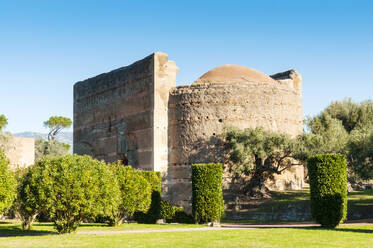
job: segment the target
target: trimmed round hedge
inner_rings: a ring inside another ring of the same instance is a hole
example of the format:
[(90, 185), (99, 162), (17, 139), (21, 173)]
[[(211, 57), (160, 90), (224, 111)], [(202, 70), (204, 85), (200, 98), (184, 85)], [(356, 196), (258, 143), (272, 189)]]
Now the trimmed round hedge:
[(192, 208), (194, 219), (196, 223), (219, 222), (224, 215), (224, 203), (222, 191), (222, 179), (223, 171), (221, 163), (211, 164), (192, 164)]
[(347, 213), (347, 164), (345, 156), (340, 154), (322, 154), (308, 158), (308, 168), (311, 193), (311, 212), (314, 219), (317, 223), (321, 224), (322, 227), (330, 228), (334, 228), (346, 219)]

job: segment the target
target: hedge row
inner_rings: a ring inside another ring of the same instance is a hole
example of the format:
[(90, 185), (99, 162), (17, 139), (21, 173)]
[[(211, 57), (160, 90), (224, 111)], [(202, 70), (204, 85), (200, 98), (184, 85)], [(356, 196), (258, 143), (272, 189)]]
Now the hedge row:
[(333, 228), (346, 219), (347, 211), (347, 165), (345, 156), (340, 154), (325, 154), (321, 155), (317, 155), (308, 159), (308, 166), (311, 194), (311, 213), (316, 222), (327, 228)]

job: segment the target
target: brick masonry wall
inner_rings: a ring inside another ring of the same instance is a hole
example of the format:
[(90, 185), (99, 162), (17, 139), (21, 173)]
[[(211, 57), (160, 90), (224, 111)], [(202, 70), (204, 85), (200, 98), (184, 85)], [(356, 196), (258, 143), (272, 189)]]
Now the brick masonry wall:
[(150, 170), (153, 168), (153, 139), (154, 77), (154, 57), (151, 55), (131, 65), (79, 82), (74, 85), (74, 153), (81, 154), (88, 154), (98, 159), (102, 159), (109, 163), (118, 160), (128, 160), (128, 163), (138, 168), (139, 167)]
[[(191, 190), (191, 164), (197, 163), (220, 162), (224, 161), (220, 136), (224, 131), (224, 129), (232, 126), (241, 128), (256, 127), (261, 126), (269, 130), (288, 133), (293, 136), (301, 133), (303, 129), (302, 122), (302, 101), (300, 83), (295, 88), (292, 80), (283, 80), (276, 83), (256, 83), (252, 82), (236, 84), (205, 84), (176, 87), (170, 92), (169, 111), (169, 181), (168, 185), (169, 197), (174, 204), (182, 205), (186, 210), (190, 212)], [(277, 183), (268, 183), (272, 189), (283, 188), (289, 185), (300, 188), (303, 183), (303, 169), (299, 168), (293, 171), (298, 174), (287, 172), (283, 175), (294, 182), (280, 182), (283, 178), (277, 178)]]

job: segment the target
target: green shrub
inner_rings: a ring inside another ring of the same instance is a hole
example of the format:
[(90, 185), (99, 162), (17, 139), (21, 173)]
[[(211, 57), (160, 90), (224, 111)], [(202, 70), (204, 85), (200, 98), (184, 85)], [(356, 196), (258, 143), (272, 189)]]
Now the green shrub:
[(68, 155), (63, 157), (53, 158), (44, 158), (36, 164), (40, 169), (42, 173), (40, 183), (42, 183), (40, 193), (42, 202), (38, 204), (44, 207), (55, 225), (56, 230), (60, 233), (69, 233), (76, 230), (80, 222), (86, 219), (94, 218), (96, 216), (109, 216), (117, 211), (118, 205), (120, 201), (120, 193), (118, 183), (115, 176), (103, 161), (95, 160), (88, 156)]
[(16, 203), (16, 209), (21, 219), (22, 223), (22, 228), (25, 230), (30, 230), (33, 222), (37, 216), (43, 208), (41, 204), (45, 201), (45, 196), (41, 194), (41, 190), (43, 186), (41, 182), (42, 178), (42, 172), (40, 169), (40, 167), (32, 165), (26, 169), (25, 174), (19, 179), (18, 192)]
[(316, 222), (327, 228), (333, 228), (346, 219), (347, 209), (347, 168), (345, 156), (340, 154), (324, 154), (315, 156), (308, 158), (308, 168), (311, 193), (311, 213)]
[(191, 224), (195, 223), (193, 216), (188, 214), (183, 211), (177, 211), (174, 216), (172, 222), (177, 223), (182, 223)]
[(152, 191), (151, 200), (151, 204), (149, 210), (145, 212), (135, 212), (134, 217), (135, 220), (140, 223), (150, 223), (148, 224), (155, 223), (160, 218), (160, 214), (161, 194), (161, 172), (151, 171), (137, 170), (137, 172), (141, 175), (150, 183)]
[(224, 216), (224, 202), (222, 192), (222, 178), (223, 170), (221, 164), (209, 164), (192, 164), (192, 209), (195, 222), (202, 223), (218, 221)]
[(181, 212), (183, 211), (183, 207), (174, 206), (168, 202), (164, 200), (161, 200), (160, 216), (163, 220), (164, 219), (169, 223), (173, 221), (174, 217), (177, 212)]
[(9, 161), (2, 150), (0, 148), (0, 213), (1, 213), (11, 207), (14, 199), (16, 195), (16, 186), (17, 184), (14, 175), (9, 169)]
[(151, 202), (151, 188), (150, 184), (141, 174), (136, 172), (131, 166), (124, 166), (119, 163), (115, 163), (110, 165), (110, 166), (117, 178), (119, 186), (121, 193), (121, 199), (118, 210), (117, 212), (113, 214), (113, 219), (111, 220), (111, 224), (116, 225), (114, 226), (121, 224), (124, 218), (130, 216), (137, 211), (141, 211), (145, 212), (149, 209)]

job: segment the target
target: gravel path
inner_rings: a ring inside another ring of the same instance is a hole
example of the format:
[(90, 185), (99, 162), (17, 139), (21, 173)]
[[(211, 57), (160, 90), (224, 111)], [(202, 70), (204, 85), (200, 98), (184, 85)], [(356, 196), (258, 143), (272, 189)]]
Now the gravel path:
[[(302, 228), (319, 227), (319, 225), (314, 223), (301, 223), (299, 224), (263, 224), (259, 225), (255, 224), (224, 224), (220, 227), (210, 227), (186, 228), (159, 229), (152, 229), (130, 230), (121, 230), (113, 231), (115, 230), (108, 231), (102, 230), (82, 231), (78, 231), (77, 234), (81, 234), (104, 235), (116, 234), (137, 233), (158, 233), (169, 232), (204, 231), (228, 230), (247, 229), (270, 228)], [(366, 225), (372, 225), (371, 221), (366, 222), (358, 222), (343, 224), (343, 226)]]
[(235, 224), (229, 225), (231, 224), (226, 224), (219, 227), (209, 227), (187, 228), (183, 228), (161, 229), (152, 229), (130, 230), (118, 230), (116, 231), (112, 230), (108, 231), (102, 230), (82, 231), (78, 231), (77, 234), (91, 234), (95, 235), (112, 234), (116, 234), (137, 233), (153, 233), (170, 232), (201, 231), (205, 231), (228, 230), (246, 229), (269, 228), (295, 228), (308, 227), (319, 226), (315, 224), (300, 224), (278, 225), (245, 225)]

